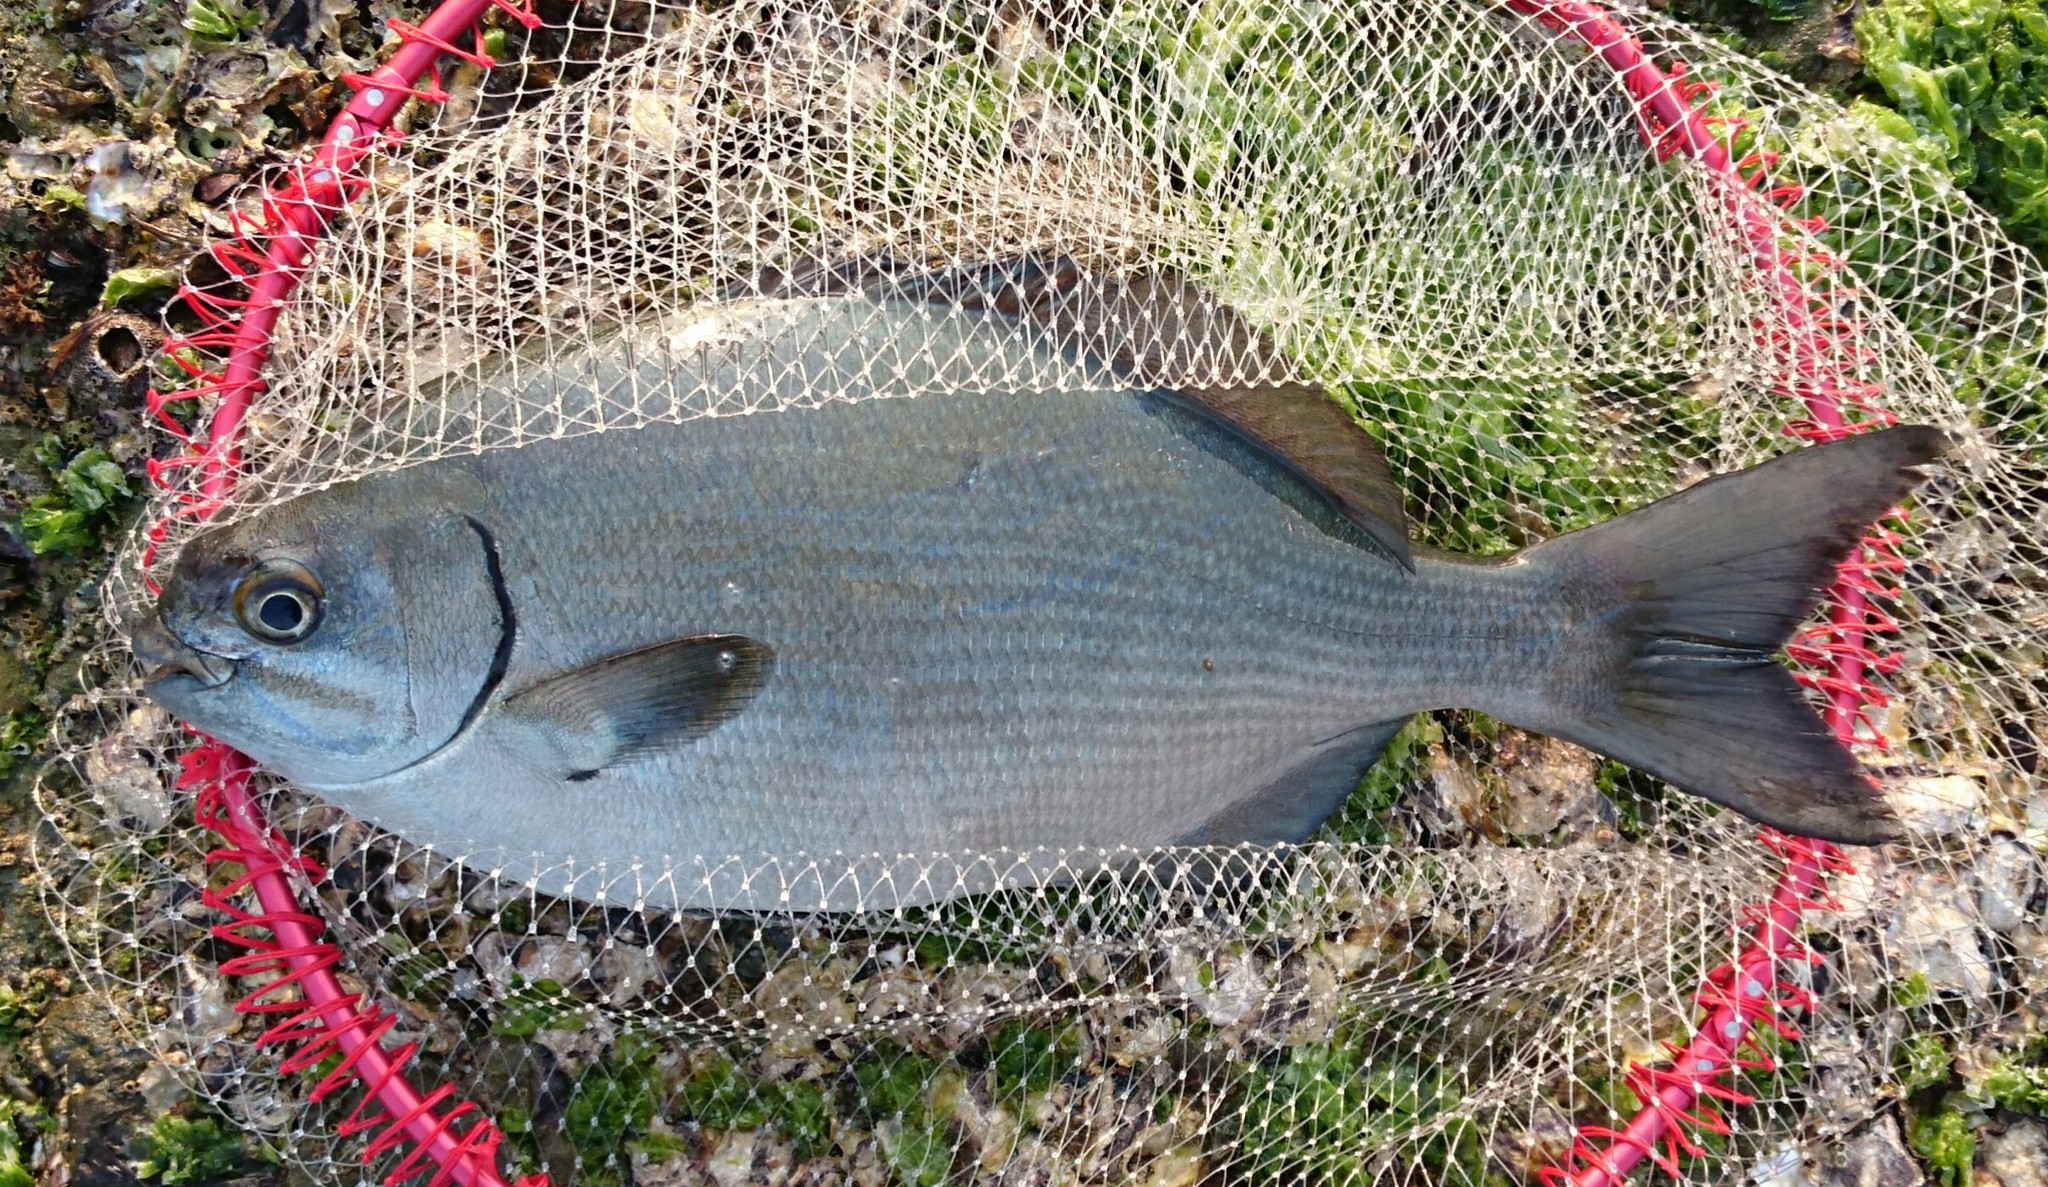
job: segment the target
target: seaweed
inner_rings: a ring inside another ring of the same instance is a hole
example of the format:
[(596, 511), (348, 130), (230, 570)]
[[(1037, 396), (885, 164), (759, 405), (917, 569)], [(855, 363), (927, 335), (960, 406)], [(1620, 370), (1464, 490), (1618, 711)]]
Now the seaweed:
[(852, 1078), (857, 1087), (860, 1110), (873, 1123), (884, 1154), (901, 1187), (939, 1187), (951, 1174), (957, 1148), (944, 1120), (932, 1106), (932, 1089), (942, 1073), (938, 1063), (886, 1045), (852, 1066)]
[(1950, 176), (1999, 216), (2007, 232), (2039, 253), (2048, 251), (2048, 12), (2038, 0), (1886, 0), (1865, 10), (1854, 26), (1869, 77), (1918, 132), (1943, 150)]
[(730, 1058), (718, 1054), (700, 1064), (682, 1084), (676, 1102), (676, 1116), (718, 1131), (745, 1131), (770, 1126), (788, 1138), (799, 1157), (810, 1158), (827, 1151), (831, 1142), (831, 1109), (824, 1090), (813, 1082), (790, 1080), (751, 1081)]
[(24, 1128), (34, 1130), (53, 1128), (54, 1124), (37, 1105), (0, 1096), (0, 1187), (34, 1187), (38, 1178), (28, 1164), (29, 1156), (23, 1145), (22, 1132)]
[(183, 1184), (212, 1182), (236, 1177), (247, 1169), (250, 1156), (245, 1141), (236, 1131), (213, 1116), (190, 1117), (169, 1113), (156, 1119), (133, 1143), (139, 1155), (135, 1167), (138, 1178), (159, 1180), (167, 1187), (179, 1187)]
[(51, 434), (37, 450), (37, 457), (48, 470), (56, 491), (32, 499), (19, 515), (20, 534), (29, 550), (37, 556), (73, 555), (97, 544), (124, 501), (132, 495), (125, 473), (104, 448), (93, 446), (64, 461), (60, 439)]
[(648, 1135), (664, 1094), (660, 1074), (653, 1065), (659, 1048), (639, 1036), (630, 1034), (619, 1039), (610, 1056), (578, 1077), (563, 1109), (560, 1128), (577, 1153), (582, 1182), (598, 1187), (623, 1182), (630, 1142)]
[(2048, 1115), (2048, 1035), (2034, 1034), (2021, 1037), (2011, 1049), (1999, 1052), (1968, 1078), (1968, 1090), (1971, 1096), (1997, 1108), (2039, 1115)]
[(1906, 1129), (1909, 1143), (1914, 1151), (1926, 1160), (1935, 1178), (1944, 1187), (1967, 1187), (1971, 1183), (1976, 1144), (1976, 1134), (1971, 1120), (1951, 1104), (1930, 1115), (1908, 1113)]
[(1368, 1056), (1341, 1040), (1328, 1045), (1295, 1048), (1274, 1062), (1254, 1068), (1245, 1078), (1239, 1107), (1237, 1140), (1254, 1181), (1273, 1183), (1340, 1184), (1371, 1180), (1375, 1160), (1389, 1148), (1403, 1148), (1407, 1157), (1440, 1172), (1456, 1168), (1467, 1182), (1481, 1183), (1488, 1178), (1477, 1127), (1459, 1116), (1455, 1086), (1435, 1069), (1389, 1050)]

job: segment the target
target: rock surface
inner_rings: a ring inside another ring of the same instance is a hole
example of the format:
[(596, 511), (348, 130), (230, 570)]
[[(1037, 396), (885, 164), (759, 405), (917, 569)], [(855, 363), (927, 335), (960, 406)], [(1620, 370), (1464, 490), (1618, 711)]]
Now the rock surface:
[(2048, 1124), (2032, 1119), (2015, 1119), (2006, 1124), (2002, 1130), (1988, 1134), (1980, 1142), (1976, 1160), (1973, 1187), (2037, 1187), (2048, 1182)]
[(1841, 1149), (1837, 1160), (1825, 1169), (1822, 1187), (1915, 1187), (1926, 1182), (1926, 1176), (1919, 1163), (1903, 1142), (1897, 1120), (1887, 1114), (1850, 1139)]

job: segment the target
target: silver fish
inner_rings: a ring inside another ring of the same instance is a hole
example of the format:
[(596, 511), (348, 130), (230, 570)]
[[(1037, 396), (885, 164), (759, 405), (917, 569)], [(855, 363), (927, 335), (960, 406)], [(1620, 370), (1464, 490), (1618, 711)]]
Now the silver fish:
[[(1410, 550), (1398, 491), (1375, 445), (1316, 389), (1287, 377), (1269, 343), (1223, 307), (1163, 273), (1118, 283), (1030, 260), (926, 277), (826, 273), (723, 308), (715, 341), (689, 352), (624, 337), (535, 379), (574, 414), (631, 385), (687, 408), (769, 410), (577, 436), (422, 463), (299, 496), (192, 539), (133, 644), (162, 706), (355, 815), (545, 890), (663, 907), (834, 910), (921, 903), (1108, 864), (1162, 845), (1300, 841), (1337, 808), (1399, 724), (1421, 710), (1459, 706), (1580, 743), (1793, 833), (1866, 843), (1894, 834), (1881, 798), (1773, 658), (1867, 523), (1907, 495), (1948, 442), (1937, 429), (1905, 427), (1803, 450), (1500, 560), (1470, 560)], [(1208, 380), (1224, 357), (1270, 379), (1234, 386)]]

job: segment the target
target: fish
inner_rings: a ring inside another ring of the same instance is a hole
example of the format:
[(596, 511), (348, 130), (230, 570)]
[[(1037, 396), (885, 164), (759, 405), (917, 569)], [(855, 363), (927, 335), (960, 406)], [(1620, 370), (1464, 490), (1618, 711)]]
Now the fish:
[[(656, 909), (824, 912), (903, 908), (1126, 866), (1175, 846), (1298, 845), (1336, 811), (1400, 726), (1422, 711), (1463, 708), (1592, 749), (1765, 824), (1796, 834), (1865, 845), (1899, 835), (1881, 790), (1824, 723), (1779, 655), (1873, 521), (1905, 500), (1953, 440), (1934, 426), (1902, 425), (1801, 449), (1499, 558), (1458, 557), (1417, 546), (1398, 483), (1375, 439), (1236, 310), (1166, 268), (1114, 275), (1061, 258), (1025, 257), (934, 270), (874, 261), (769, 274), (731, 299), (534, 364), (496, 388), (560, 408), (561, 424), (592, 423), (624, 400), (695, 414), (442, 456), (294, 495), (190, 538), (130, 641), (156, 703), (304, 790), (400, 836), (543, 892)], [(455, 439), (494, 419), (487, 395), (448, 401)]]

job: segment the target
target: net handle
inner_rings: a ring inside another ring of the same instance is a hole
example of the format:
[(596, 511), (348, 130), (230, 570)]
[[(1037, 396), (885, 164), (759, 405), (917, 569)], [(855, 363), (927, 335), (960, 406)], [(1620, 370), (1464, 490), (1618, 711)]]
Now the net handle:
[[(204, 739), (183, 758), (179, 788), (196, 792), (198, 821), (225, 841), (208, 861), (241, 866), (242, 873), (206, 901), (231, 919), (213, 933), (245, 953), (222, 963), (223, 974), (275, 978), (235, 1003), (243, 1014), (285, 1016), (261, 1035), (258, 1044), (294, 1047), (285, 1070), (306, 1070), (340, 1057), (313, 1090), (316, 1100), (355, 1082), (364, 1097), (340, 1126), (348, 1134), (371, 1133), (364, 1159), (398, 1155), (387, 1185), (430, 1172), (430, 1186), (507, 1187), (494, 1156), (503, 1137), (494, 1123), (444, 1085), (423, 1094), (405, 1074), (415, 1048), (382, 1045), (397, 1019), (345, 991), (331, 970), (343, 957), (299, 899), (291, 874), (317, 880), (321, 873), (268, 824), (250, 789), (250, 761), (217, 740)], [(147, 393), (150, 413), (191, 449), (148, 466), (152, 481), (174, 496), (169, 513), (148, 530), (145, 568), (177, 519), (207, 519), (223, 504), (240, 467), (242, 430), (262, 379), (277, 321), (333, 220), (368, 185), (360, 167), (377, 145), (398, 138), (390, 126), (407, 99), (445, 102), (436, 65), (445, 54), (489, 70), (481, 23), (493, 8), (530, 30), (540, 23), (528, 0), (447, 0), (420, 26), (387, 21), (401, 48), (371, 75), (343, 77), (355, 91), (313, 155), (264, 196), (258, 218), (237, 222), (236, 235), (208, 252), (247, 293), (238, 299), (182, 285), (178, 295), (204, 322), (201, 332), (166, 339), (163, 356), (192, 381), (179, 391)], [(1836, 267), (1820, 250), (1787, 248), (1782, 214), (1804, 197), (1798, 186), (1769, 186), (1770, 153), (1734, 160), (1729, 149), (1740, 123), (1708, 112), (1713, 86), (1685, 79), (1682, 64), (1663, 70), (1615, 18), (1594, 3), (1494, 0), (1597, 54), (1635, 98), (1643, 136), (1662, 158), (1682, 154), (1726, 182), (1725, 199), (1783, 318), (1763, 333), (1781, 373), (1796, 376), (1778, 389), (1808, 411), (1789, 431), (1823, 441), (1886, 422), (1877, 385), (1845, 377), (1835, 356), (1858, 358), (1858, 326), (1834, 313), (1834, 294), (1799, 278), (1801, 266)], [(1731, 1084), (1735, 1069), (1770, 1067), (1753, 1031), (1767, 1025), (1789, 1042), (1799, 1034), (1781, 1015), (1811, 1002), (1783, 973), (1792, 963), (1817, 960), (1798, 937), (1804, 911), (1830, 908), (1825, 878), (1849, 867), (1833, 846), (1764, 830), (1759, 838), (1786, 862), (1771, 901), (1744, 914), (1742, 953), (1710, 974), (1694, 997), (1705, 1016), (1669, 1069), (1632, 1064), (1626, 1080), (1643, 1105), (1622, 1130), (1581, 1126), (1563, 1163), (1540, 1172), (1555, 1187), (1610, 1187), (1647, 1159), (1676, 1176), (1679, 1155), (1704, 1153), (1692, 1132), (1729, 1130), (1712, 1102), (1749, 1103)], [(1854, 740), (1883, 696), (1866, 678), (1884, 667), (1868, 637), (1890, 624), (1870, 603), (1881, 573), (1897, 569), (1897, 537), (1880, 531), (1843, 567), (1829, 620), (1787, 648), (1810, 667), (1800, 677), (1829, 696), (1828, 723), (1844, 741)], [(202, 445), (167, 411), (167, 404), (201, 395), (215, 402)], [(1792, 222), (1810, 233), (1825, 229), (1818, 219)], [(249, 892), (257, 899), (253, 913), (233, 901)], [(534, 1174), (517, 1187), (546, 1187), (546, 1177)], [(301, 1000), (277, 1001), (272, 995), (295, 989)]]

